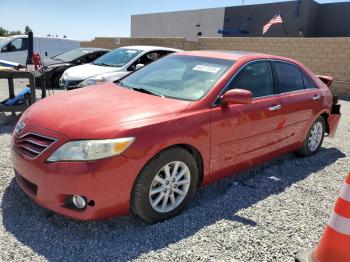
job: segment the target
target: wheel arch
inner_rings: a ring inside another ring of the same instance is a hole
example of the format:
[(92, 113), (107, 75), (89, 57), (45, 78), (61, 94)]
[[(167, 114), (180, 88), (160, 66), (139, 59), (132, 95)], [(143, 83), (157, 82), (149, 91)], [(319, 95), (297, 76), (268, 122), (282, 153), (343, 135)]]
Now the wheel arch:
[[(194, 146), (190, 144), (184, 143), (180, 143), (178, 144), (174, 144), (164, 148), (159, 151), (156, 155), (160, 154), (163, 152), (172, 148), (180, 148), (184, 149), (190, 153), (194, 158), (196, 162), (198, 169), (198, 173), (199, 177), (198, 182), (197, 188), (198, 187), (202, 184), (204, 176), (204, 166), (203, 157), (199, 150)], [(146, 165), (148, 163), (147, 161)]]
[(199, 175), (198, 183), (197, 187), (201, 186), (202, 183), (204, 178), (204, 164), (203, 157), (199, 150), (194, 146), (190, 144), (186, 143), (180, 143), (176, 144), (173, 144), (168, 146), (161, 149), (157, 152), (150, 158), (149, 158), (140, 170), (140, 172), (135, 179), (136, 182), (137, 178), (141, 172), (149, 162), (160, 154), (165, 151), (174, 148), (180, 148), (184, 149), (190, 153), (194, 158), (196, 162), (198, 169), (198, 177)]

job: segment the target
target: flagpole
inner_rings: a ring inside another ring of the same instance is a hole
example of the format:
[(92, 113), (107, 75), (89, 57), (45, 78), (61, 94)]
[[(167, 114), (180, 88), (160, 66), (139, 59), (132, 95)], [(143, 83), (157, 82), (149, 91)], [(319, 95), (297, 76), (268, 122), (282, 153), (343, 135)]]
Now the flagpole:
[[(284, 20), (282, 20), (282, 24), (284, 29), (285, 35), (288, 35), (284, 22)], [(281, 17), (282, 19), (281, 13), (279, 10), (279, 14)]]
[(284, 22), (281, 24), (283, 24), (283, 28), (284, 28), (285, 35), (288, 35), (286, 28), (284, 24)]

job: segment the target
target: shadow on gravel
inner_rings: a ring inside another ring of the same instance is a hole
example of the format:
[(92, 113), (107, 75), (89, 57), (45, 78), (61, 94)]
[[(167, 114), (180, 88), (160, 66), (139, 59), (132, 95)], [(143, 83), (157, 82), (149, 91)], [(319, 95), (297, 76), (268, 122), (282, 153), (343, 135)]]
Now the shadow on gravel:
[(146, 223), (135, 216), (120, 217), (98, 222), (84, 222), (74, 221), (52, 213), (38, 206), (23, 193), (13, 179), (4, 192), (2, 203), (3, 224), (7, 231), (32, 250), (50, 261), (87, 261), (106, 260), (123, 261), (135, 258), (152, 250), (159, 250), (195, 234), (202, 229), (221, 220), (227, 220), (236, 221), (237, 231), (241, 225), (256, 226), (256, 222), (248, 218), (241, 217), (235, 214), (240, 210), (247, 208), (272, 195), (280, 193), (293, 184), (304, 179), (313, 173), (321, 170), (345, 155), (336, 148), (323, 148), (320, 152), (309, 158), (300, 158), (292, 154), (288, 154), (255, 168), (240, 173), (236, 176), (225, 179), (200, 190), (190, 205), (182, 214), (168, 221), (152, 225)]
[(19, 118), (19, 116), (7, 116), (6, 122), (4, 124), (0, 124), (0, 135), (3, 134), (10, 134), (12, 133), (17, 122)]

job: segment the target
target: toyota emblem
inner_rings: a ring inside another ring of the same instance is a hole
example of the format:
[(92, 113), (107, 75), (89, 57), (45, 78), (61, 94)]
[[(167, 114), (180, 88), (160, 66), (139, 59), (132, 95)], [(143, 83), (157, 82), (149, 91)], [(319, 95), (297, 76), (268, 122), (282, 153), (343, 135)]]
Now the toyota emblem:
[(18, 123), (15, 128), (15, 133), (18, 135), (22, 132), (25, 126), (25, 123), (22, 121)]

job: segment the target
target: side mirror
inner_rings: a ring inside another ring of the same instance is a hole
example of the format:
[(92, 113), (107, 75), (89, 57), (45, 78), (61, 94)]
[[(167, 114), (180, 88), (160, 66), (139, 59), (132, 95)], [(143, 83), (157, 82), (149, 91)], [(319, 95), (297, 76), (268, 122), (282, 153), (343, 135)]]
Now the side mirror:
[(223, 104), (248, 104), (252, 103), (252, 92), (244, 89), (233, 89), (228, 91), (222, 96), (222, 100), (221, 100)]
[(135, 71), (145, 66), (144, 64), (137, 64), (135, 67)]

